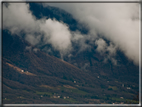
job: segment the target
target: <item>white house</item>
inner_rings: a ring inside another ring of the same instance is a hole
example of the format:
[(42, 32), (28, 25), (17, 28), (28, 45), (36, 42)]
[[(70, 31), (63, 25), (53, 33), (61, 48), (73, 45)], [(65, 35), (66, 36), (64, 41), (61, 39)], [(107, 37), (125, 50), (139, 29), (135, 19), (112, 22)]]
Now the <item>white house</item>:
[(24, 70), (21, 70), (21, 72), (24, 72)]

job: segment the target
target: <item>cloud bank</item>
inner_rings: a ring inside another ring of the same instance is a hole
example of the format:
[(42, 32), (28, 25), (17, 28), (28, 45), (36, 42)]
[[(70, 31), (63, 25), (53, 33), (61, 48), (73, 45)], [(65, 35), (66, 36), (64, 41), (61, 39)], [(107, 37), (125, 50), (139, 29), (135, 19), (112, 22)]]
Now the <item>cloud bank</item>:
[(46, 4), (42, 4), (45, 6), (49, 5), (53, 6), (58, 7), (65, 10), (73, 15), (73, 17), (81, 23), (84, 23), (87, 27), (88, 25), (90, 35), (92, 35), (92, 38), (97, 36), (97, 34), (98, 34), (104, 37), (109, 40), (123, 52), (124, 52), (125, 55), (136, 64), (140, 63), (139, 62), (139, 25), (140, 21), (139, 16), (139, 4), (135, 3), (50, 3)]
[(118, 47), (114, 46), (111, 42), (108, 46), (107, 43), (101, 38), (99, 38), (99, 39), (95, 41), (95, 44), (98, 46), (96, 50), (101, 54), (103, 55), (104, 54), (107, 52), (108, 52), (107, 55), (107, 57), (105, 57), (104, 62), (108, 62), (106, 61), (109, 60), (115, 65), (117, 65), (117, 60), (115, 60), (114, 56), (115, 56), (117, 48)]
[(44, 18), (40, 20), (38, 20), (34, 17), (29, 9), (29, 4), (21, 3), (12, 3), (8, 5), (8, 8), (4, 3), (3, 8), (3, 28), (6, 29), (10, 30), (11, 33), (14, 34), (21, 36), (22, 33), (26, 34), (25, 37), (25, 39), (33, 45), (37, 45), (41, 40), (42, 37), (43, 39), (43, 44), (45, 44), (50, 43), (56, 50), (60, 51), (60, 53), (64, 55), (64, 54), (68, 53), (71, 49), (71, 34), (69, 30), (68, 31), (68, 26), (63, 23), (64, 22), (59, 22), (55, 20), (47, 19)]
[(68, 26), (61, 22), (59, 22), (54, 19), (53, 20), (49, 19), (45, 21), (43, 25), (42, 23), (40, 26), (41, 31), (44, 31), (45, 34), (43, 35), (45, 35), (43, 40), (48, 43), (51, 43), (53, 47), (57, 50), (59, 50), (62, 54), (66, 53), (71, 50), (71, 34), (69, 30), (68, 31)]
[[(88, 27), (89, 33), (85, 35), (81, 34), (78, 30), (73, 32), (69, 30), (68, 25), (62, 22), (60, 22), (54, 19), (47, 19), (43, 17), (42, 19), (38, 20), (34, 17), (29, 9), (29, 4), (21, 3), (12, 3), (7, 6), (3, 3), (3, 28), (9, 30), (13, 34), (21, 36), (21, 32), (25, 34), (25, 39), (33, 45), (36, 45), (40, 43), (43, 38), (43, 44), (51, 44), (54, 49), (59, 51), (62, 57), (68, 54), (72, 51), (72, 42), (77, 43), (80, 47), (79, 52), (91, 48), (91, 46), (85, 42), (88, 40), (90, 44), (97, 45), (97, 49), (95, 50), (102, 54), (108, 51), (108, 55), (105, 60), (109, 59), (116, 64), (114, 57), (117, 49), (121, 50), (128, 58), (136, 64), (140, 63), (139, 62), (139, 21), (140, 23), (139, 16), (139, 4), (135, 3), (91, 3), (93, 4), (87, 3), (55, 3), (43, 4), (44, 7), (49, 5), (61, 8), (68, 12), (72, 14), (75, 19), (80, 23), (82, 23)], [(106, 38), (111, 42), (108, 45), (105, 40), (101, 38)]]

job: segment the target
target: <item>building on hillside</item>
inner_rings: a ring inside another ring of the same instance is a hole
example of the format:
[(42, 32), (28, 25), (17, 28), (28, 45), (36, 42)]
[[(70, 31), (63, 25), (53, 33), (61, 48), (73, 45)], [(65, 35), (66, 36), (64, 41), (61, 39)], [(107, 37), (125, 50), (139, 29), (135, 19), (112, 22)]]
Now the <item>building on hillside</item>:
[(127, 87), (127, 89), (132, 89), (129, 87)]
[(24, 72), (24, 70), (21, 70), (21, 72)]

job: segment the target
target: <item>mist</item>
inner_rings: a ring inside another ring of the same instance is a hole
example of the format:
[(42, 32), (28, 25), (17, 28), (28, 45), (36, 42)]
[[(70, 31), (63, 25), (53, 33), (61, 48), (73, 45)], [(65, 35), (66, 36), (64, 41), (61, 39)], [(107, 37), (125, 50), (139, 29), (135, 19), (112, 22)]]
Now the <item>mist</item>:
[(73, 17), (81, 23), (85, 24), (88, 27), (89, 31), (89, 35), (93, 36), (92, 37), (92, 38), (96, 38), (97, 34), (98, 34), (104, 37), (110, 41), (120, 50), (127, 56), (129, 60), (133, 61), (134, 63), (138, 65), (139, 61), (139, 26), (140, 22), (139, 15), (139, 4), (135, 3), (50, 3), (46, 4), (42, 4), (45, 6), (49, 6), (47, 5), (58, 7), (65, 10), (73, 15)]
[[(55, 50), (59, 51), (62, 59), (65, 55), (69, 55), (73, 50), (72, 43), (77, 43), (80, 48), (77, 53), (84, 51), (92, 47), (84, 41), (88, 40), (92, 44), (97, 46), (96, 51), (102, 54), (108, 51), (108, 57), (104, 58), (104, 62), (110, 59), (116, 66), (117, 62), (114, 57), (117, 50), (121, 50), (129, 60), (133, 61), (137, 66), (139, 63), (139, 25), (140, 21), (139, 16), (139, 4), (135, 3), (79, 3), (44, 3), (43, 6), (49, 6), (47, 5), (58, 7), (72, 14), (75, 19), (80, 23), (84, 24), (89, 30), (89, 34), (83, 34), (79, 31), (70, 31), (68, 25), (61, 21), (57, 21), (57, 20), (43, 17), (42, 19), (36, 19), (36, 18), (29, 9), (29, 4), (23, 3), (11, 3), (7, 6), (3, 3), (3, 29), (8, 29), (12, 35), (17, 35), (21, 36), (21, 32), (25, 34), (25, 40), (26, 40), (33, 45), (38, 45), (43, 38), (43, 45), (47, 44), (51, 44)], [(110, 41), (110, 44), (107, 44), (103, 37)]]
[(17, 34), (15, 35), (21, 36), (22, 33), (26, 34), (25, 35), (25, 40), (26, 40), (34, 46), (40, 43), (42, 37), (43, 39), (43, 45), (48, 43), (52, 45), (56, 51), (57, 50), (60, 51), (61, 55), (65, 55), (69, 52), (70, 52), (72, 47), (71, 44), (71, 34), (69, 30), (67, 25), (62, 22), (59, 22), (54, 19), (53, 20), (49, 18), (50, 19), (46, 19), (43, 17), (42, 19), (38, 20), (34, 17), (29, 9), (29, 4), (21, 3), (12, 3), (8, 5), (8, 8), (4, 3), (3, 8), (3, 29), (8, 29), (11, 33), (13, 35)]

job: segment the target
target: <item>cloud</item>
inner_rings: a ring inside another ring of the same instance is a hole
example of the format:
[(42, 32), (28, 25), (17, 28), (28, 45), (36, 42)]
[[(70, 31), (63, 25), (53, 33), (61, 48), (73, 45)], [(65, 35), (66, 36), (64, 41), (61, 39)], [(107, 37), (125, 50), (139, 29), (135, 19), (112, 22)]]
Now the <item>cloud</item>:
[(45, 37), (44, 35), (44, 41), (52, 44), (53, 47), (57, 50), (61, 51), (62, 53), (63, 54), (64, 54), (71, 50), (71, 34), (69, 30), (67, 24), (66, 26), (63, 22), (59, 22), (54, 19), (53, 20), (49, 19), (45, 21), (45, 23), (40, 25), (41, 32), (42, 30), (45, 34), (44, 33)]
[(99, 38), (99, 39), (95, 41), (96, 46), (97, 44), (97, 49), (96, 50), (102, 55), (103, 55), (107, 52), (108, 52), (107, 56), (104, 58), (104, 62), (108, 62), (106, 61), (111, 60), (111, 62), (115, 65), (117, 65), (117, 60), (115, 60), (115, 57), (114, 59), (116, 53), (117, 47), (115, 46), (111, 43), (110, 42), (108, 46), (107, 43), (101, 38)]
[(41, 39), (41, 35), (34, 35), (28, 34), (25, 36), (25, 40), (32, 44), (33, 45), (35, 45), (39, 43)]
[(86, 63), (80, 68), (83, 70), (88, 70), (86, 68), (90, 66), (90, 63)]
[(100, 40), (96, 40), (95, 44), (98, 46), (96, 50), (102, 54), (104, 54), (106, 51), (107, 44), (106, 43), (103, 39), (98, 39)]
[(44, 37), (43, 42), (44, 42), (43, 45), (50, 43), (54, 48), (56, 50), (60, 51), (61, 54), (64, 55), (71, 51), (71, 34), (69, 30), (67, 25), (62, 22), (59, 22), (54, 19), (53, 20), (49, 19), (41, 18), (43, 19), (38, 20), (34, 17), (29, 9), (29, 4), (23, 3), (10, 3), (8, 6), (4, 5), (3, 6), (3, 27), (4, 29), (8, 29), (12, 34), (15, 34), (20, 36), (23, 34), (25, 34), (25, 39), (33, 45), (38, 45), (40, 42), (42, 37), (43, 39)]
[(39, 49), (38, 48), (34, 48), (33, 50), (36, 54), (37, 53)]
[[(122, 51), (126, 56), (136, 64), (138, 64), (139, 60), (139, 21), (140, 23), (139, 16), (139, 4), (135, 3), (79, 3), (56, 3), (42, 4), (45, 6), (50, 5), (55, 6), (61, 8), (70, 13), (71, 13), (76, 20), (81, 23), (88, 27), (90, 33), (86, 34), (87, 35), (82, 34), (78, 31), (73, 32), (69, 30), (67, 25), (54, 19), (52, 21), (49, 17), (49, 19), (45, 19), (45, 18), (38, 20), (34, 17), (29, 9), (29, 4), (23, 3), (12, 3), (7, 6), (3, 5), (3, 28), (6, 29), (10, 30), (11, 34), (16, 34), (20, 36), (24, 33), (25, 35), (25, 39), (33, 45), (38, 45), (41, 41), (42, 37), (43, 39), (43, 45), (47, 44), (51, 44), (54, 49), (60, 51), (60, 53), (62, 57), (71, 51), (73, 47), (72, 48), (72, 43), (76, 43), (79, 47), (80, 48), (78, 52), (83, 51), (87, 49), (91, 49), (91, 44), (97, 44), (97, 51), (100, 52), (107, 51), (109, 52), (109, 56), (113, 57), (115, 55), (116, 49), (118, 49)], [(102, 36), (110, 41), (110, 45), (106, 45), (105, 41), (102, 38), (101, 40)], [(86, 41), (90, 41), (87, 44)], [(99, 34), (100, 36), (97, 35)]]
[(115, 46), (111, 43), (110, 43), (106, 50), (109, 52), (109, 55), (114, 56), (115, 56), (117, 47)]
[(3, 5), (3, 27), (4, 29), (8, 29), (10, 30), (12, 34), (18, 34), (18, 36), (21, 32), (32, 33), (30, 32), (35, 32), (39, 31), (39, 23), (29, 10), (29, 5), (24, 3), (12, 3), (7, 6), (9, 7), (7, 7), (4, 5), (5, 3)]
[(27, 51), (31, 52), (32, 50), (32, 46), (26, 46), (25, 49), (25, 51)]
[[(96, 40), (90, 36), (92, 35), (87, 34), (89, 35), (81, 34), (81, 32), (77, 31), (76, 32), (72, 32), (72, 38), (71, 38), (73, 43), (77, 44), (79, 47), (78, 53), (84, 51), (91, 49), (91, 45), (90, 45), (92, 41)], [(87, 44), (86, 41), (89, 41), (90, 44)]]
[(98, 34), (104, 37), (109, 40), (123, 52), (124, 52), (125, 55), (136, 64), (140, 63), (139, 62), (139, 25), (140, 21), (139, 16), (139, 4), (137, 3), (50, 3), (46, 4), (42, 4), (45, 6), (49, 5), (58, 7), (65, 10), (73, 15), (73, 17), (81, 23), (84, 23), (89, 29), (89, 34), (93, 36), (91, 37), (96, 37), (97, 33)]

